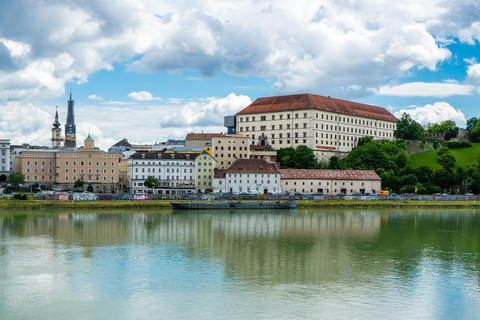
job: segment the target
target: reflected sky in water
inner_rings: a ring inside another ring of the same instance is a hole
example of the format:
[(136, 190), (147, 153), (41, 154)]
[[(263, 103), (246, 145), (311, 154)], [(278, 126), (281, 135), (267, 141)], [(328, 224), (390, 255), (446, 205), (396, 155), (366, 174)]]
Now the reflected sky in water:
[(193, 213), (152, 211), (87, 213), (12, 212), (0, 214), (0, 319), (7, 319), (213, 319), (477, 319), (480, 312), (480, 213), (470, 210), (299, 210), (295, 211), (263, 212), (246, 211)]

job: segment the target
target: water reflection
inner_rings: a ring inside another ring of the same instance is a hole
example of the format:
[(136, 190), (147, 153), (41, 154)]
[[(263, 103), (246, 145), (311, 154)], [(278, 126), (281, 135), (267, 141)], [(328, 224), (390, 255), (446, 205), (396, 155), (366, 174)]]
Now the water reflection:
[[(204, 295), (188, 303), (202, 309), (201, 301), (215, 309), (219, 303), (231, 304), (232, 310), (240, 307), (232, 302), (242, 297), (252, 305), (244, 304), (233, 315), (224, 309), (223, 318), (241, 318), (258, 315), (255, 310), (273, 302), (266, 297), (274, 296), (291, 312), (296, 311), (305, 318), (315, 318), (319, 311), (328, 318), (344, 318), (355, 309), (359, 318), (383, 317), (403, 305), (411, 307), (396, 318), (471, 318), (480, 311), (479, 283), (480, 263), (480, 217), (473, 210), (375, 210), (300, 210), (283, 212), (221, 211), (201, 213), (144, 211), (135, 213), (94, 214), (88, 213), (16, 213), (0, 215), (0, 279), (0, 302), (0, 316), (6, 310), (19, 312), (19, 307), (11, 297), (19, 298), (25, 285), (32, 290), (19, 302), (30, 303), (40, 296), (58, 300), (57, 288), (63, 294), (74, 289), (82, 299), (96, 301), (100, 297), (132, 302), (137, 297), (162, 295), (160, 301), (166, 301), (165, 292), (184, 298), (193, 292), (200, 292)], [(289, 299), (301, 305), (308, 302), (309, 308), (304, 309), (293, 306)], [(177, 318), (184, 311), (176, 307), (170, 318)], [(277, 311), (268, 308), (263, 318), (275, 316)], [(209, 308), (204, 314), (206, 319), (213, 310)], [(310, 303), (323, 306), (321, 312)], [(343, 304), (352, 305), (337, 311)], [(254, 302), (245, 295), (258, 298)]]

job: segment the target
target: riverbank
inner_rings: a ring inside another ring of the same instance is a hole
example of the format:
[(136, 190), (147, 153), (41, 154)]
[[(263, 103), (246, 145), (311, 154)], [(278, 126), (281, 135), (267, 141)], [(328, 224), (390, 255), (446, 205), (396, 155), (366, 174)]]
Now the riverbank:
[[(171, 209), (171, 202), (181, 202), (170, 200), (138, 200), (134, 201), (122, 200), (94, 201), (57, 201), (35, 200), (9, 200), (7, 201), (0, 201), (0, 210), (15, 210), (58, 209)], [(406, 201), (398, 200), (399, 201), (389, 200), (362, 201), (354, 200), (350, 201), (342, 200), (297, 200), (297, 208), (359, 208), (363, 209), (368, 208), (480, 208), (480, 201), (426, 201), (410, 200)]]

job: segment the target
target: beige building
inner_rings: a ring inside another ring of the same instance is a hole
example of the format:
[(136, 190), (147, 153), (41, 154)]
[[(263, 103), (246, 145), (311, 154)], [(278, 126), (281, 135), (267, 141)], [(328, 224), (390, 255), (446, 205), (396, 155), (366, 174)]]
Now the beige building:
[(229, 167), (238, 159), (250, 159), (250, 137), (237, 134), (232, 134), (230, 135), (221, 135), (223, 136), (212, 137), (211, 142), (211, 153), (217, 162), (217, 169), (225, 169)]
[(306, 145), (311, 148), (319, 159), (327, 160), (332, 156), (344, 157), (355, 147), (359, 138), (366, 136), (373, 136), (375, 140), (393, 139), (393, 134), (396, 127), (397, 118), (384, 108), (310, 94), (293, 95), (258, 98), (251, 104), (236, 114), (236, 134), (248, 135), (254, 141), (264, 134), (273, 148), (296, 147), (300, 145)]
[(212, 138), (217, 137), (222, 137), (225, 135), (222, 133), (189, 133), (186, 135), (185, 142), (185, 147), (205, 147), (210, 144), (211, 144), (212, 140)]
[(119, 173), (119, 163), (122, 153), (108, 153), (100, 150), (94, 146), (94, 141), (89, 135), (84, 142), (84, 146), (77, 149), (71, 148), (67, 148), (52, 150), (28, 150), (20, 152), (18, 172), (25, 175), (26, 184), (35, 184), (44, 185), (48, 188), (57, 189), (73, 189), (74, 182), (78, 179), (85, 181), (83, 189), (95, 192), (110, 192), (118, 189)]
[(310, 169), (279, 169), (282, 175), (281, 182), (283, 192), (296, 193), (313, 193), (334, 194), (343, 193), (346, 195), (351, 195), (355, 193), (366, 194), (366, 193), (377, 194), (381, 189), (381, 178), (372, 170), (332, 170)]

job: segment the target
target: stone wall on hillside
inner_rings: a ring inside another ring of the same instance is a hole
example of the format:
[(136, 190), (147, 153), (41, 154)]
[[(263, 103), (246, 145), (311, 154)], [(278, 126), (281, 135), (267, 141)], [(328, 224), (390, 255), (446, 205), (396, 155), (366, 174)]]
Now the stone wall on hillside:
[[(441, 146), (441, 144), (438, 145), (437, 149), (434, 148), (434, 141), (427, 141), (423, 142), (418, 140), (405, 140), (407, 150), (410, 154), (411, 155), (419, 153), (426, 151), (434, 150), (439, 150)], [(423, 148), (422, 150), (422, 146), (423, 144)]]

